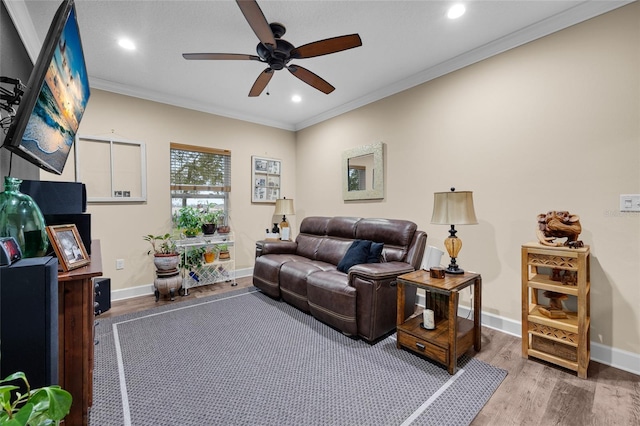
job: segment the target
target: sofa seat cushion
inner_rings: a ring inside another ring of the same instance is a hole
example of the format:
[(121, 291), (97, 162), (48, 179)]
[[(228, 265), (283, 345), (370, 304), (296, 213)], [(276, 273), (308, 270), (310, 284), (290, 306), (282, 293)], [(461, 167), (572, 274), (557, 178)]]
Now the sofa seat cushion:
[(358, 335), (356, 316), (356, 289), (348, 285), (348, 275), (334, 269), (310, 274), (307, 278), (307, 293), (309, 308), (312, 315), (322, 321), (341, 330), (346, 334), (351, 335)]
[(316, 261), (312, 261), (296, 259), (283, 263), (280, 269), (280, 288), (282, 299), (304, 311), (309, 313), (309, 307), (307, 301), (307, 277), (311, 274), (327, 270), (335, 270), (335, 266), (324, 262)]

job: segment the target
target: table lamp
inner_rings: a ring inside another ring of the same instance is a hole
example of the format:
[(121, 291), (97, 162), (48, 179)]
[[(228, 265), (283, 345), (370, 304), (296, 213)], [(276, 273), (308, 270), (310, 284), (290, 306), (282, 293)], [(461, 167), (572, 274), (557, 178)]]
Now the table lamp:
[(451, 259), (451, 262), (445, 272), (451, 274), (463, 274), (465, 271), (457, 266), (456, 259), (462, 247), (462, 241), (456, 235), (455, 225), (478, 224), (474, 210), (472, 191), (457, 191), (452, 187), (450, 192), (440, 192), (434, 193), (434, 205), (431, 223), (435, 224), (450, 225), (449, 237), (445, 239), (444, 244)]
[(277, 199), (275, 209), (274, 215), (278, 216), (282, 214), (282, 221), (279, 223), (281, 240), (289, 240), (290, 233), (289, 225), (286, 219), (287, 214), (291, 215), (295, 214), (293, 203), (293, 199), (288, 199), (287, 200), (285, 196), (283, 199)]

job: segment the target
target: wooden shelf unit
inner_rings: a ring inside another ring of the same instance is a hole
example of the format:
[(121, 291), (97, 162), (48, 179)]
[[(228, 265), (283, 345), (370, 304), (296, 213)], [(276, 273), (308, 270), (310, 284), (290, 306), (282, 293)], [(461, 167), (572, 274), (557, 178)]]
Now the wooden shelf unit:
[[(558, 247), (549, 247), (536, 242), (523, 244), (521, 251), (522, 259), (522, 356), (526, 358), (532, 356), (577, 372), (578, 377), (586, 379), (588, 366), (590, 359), (590, 248), (586, 246), (580, 248)], [(573, 312), (562, 309), (568, 318), (550, 318), (540, 311), (541, 306), (539, 292), (550, 291), (574, 297), (577, 311)], [(572, 274), (568, 284), (551, 279), (554, 270), (560, 274)]]

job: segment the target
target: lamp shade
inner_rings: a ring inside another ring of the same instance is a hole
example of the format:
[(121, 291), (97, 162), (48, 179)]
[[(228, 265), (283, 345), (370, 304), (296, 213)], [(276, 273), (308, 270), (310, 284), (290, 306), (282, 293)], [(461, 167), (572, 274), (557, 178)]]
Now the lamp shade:
[(288, 199), (284, 198), (282, 199), (277, 199), (276, 202), (274, 215), (291, 215), (295, 214), (293, 203), (293, 199)]
[(459, 225), (478, 224), (475, 214), (473, 202), (473, 196), (471, 191), (460, 191), (456, 192), (452, 191), (450, 192), (440, 192), (434, 193), (434, 204), (433, 213), (431, 221), (432, 224), (453, 225)]

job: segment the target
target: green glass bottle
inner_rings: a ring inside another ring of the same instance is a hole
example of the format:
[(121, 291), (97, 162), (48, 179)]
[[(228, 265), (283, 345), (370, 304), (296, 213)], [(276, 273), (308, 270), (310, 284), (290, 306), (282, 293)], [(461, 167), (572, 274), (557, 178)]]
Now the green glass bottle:
[(4, 192), (0, 193), (0, 237), (14, 237), (21, 249), (23, 258), (45, 256), (48, 246), (48, 239), (46, 231), (46, 225), (42, 213), (36, 203), (29, 195), (21, 193), (19, 187), (23, 180), (7, 176), (5, 179)]

